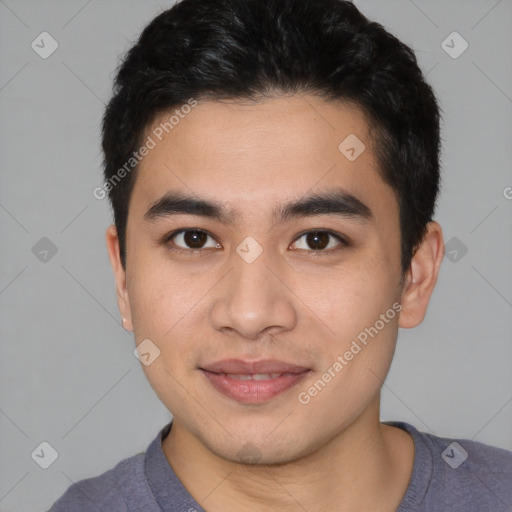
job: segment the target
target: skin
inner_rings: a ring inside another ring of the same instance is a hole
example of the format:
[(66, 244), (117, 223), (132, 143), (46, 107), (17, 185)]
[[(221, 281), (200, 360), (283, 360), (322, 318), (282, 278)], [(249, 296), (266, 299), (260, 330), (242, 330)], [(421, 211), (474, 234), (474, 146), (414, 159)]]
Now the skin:
[[(411, 436), (399, 429), (379, 423), (380, 392), (394, 353), (398, 328), (412, 328), (423, 321), (445, 251), (440, 224), (432, 222), (404, 277), (401, 272), (399, 214), (395, 192), (380, 178), (365, 119), (357, 109), (303, 94), (253, 103), (201, 101), (140, 163), (129, 208), (126, 270), (121, 265), (116, 227), (108, 227), (106, 240), (116, 282), (118, 304), (126, 330), (133, 330), (136, 343), (148, 338), (161, 350), (158, 359), (143, 368), (152, 387), (174, 417), (171, 433), (162, 443), (166, 458), (187, 489), (206, 511), (395, 511), (406, 491), (413, 467), (414, 445)], [(243, 404), (217, 392), (197, 367), (226, 358), (252, 360), (279, 359), (312, 369), (300, 384), (261, 404)], [(367, 221), (330, 214), (292, 218), (278, 225), (272, 220), (273, 208), (311, 193), (344, 188), (371, 208), (374, 219)], [(232, 215), (233, 224), (187, 214), (165, 216), (149, 221), (143, 217), (152, 204), (170, 190), (221, 202)], [(403, 308), (306, 406), (298, 401), (299, 393), (308, 390), (351, 344), (357, 335), (372, 325), (397, 301)], [(211, 234), (201, 253), (189, 253), (182, 236), (163, 243), (164, 236), (179, 228), (202, 229)], [(302, 233), (306, 230), (329, 230), (351, 239), (348, 248), (332, 237), (326, 249), (314, 251)], [(367, 147), (355, 161), (349, 161), (337, 147), (350, 134), (355, 134)], [(235, 250), (246, 237), (253, 237), (264, 251), (253, 263), (246, 263)], [(242, 462), (239, 450), (254, 455), (253, 463)], [(185, 253), (172, 252), (173, 243)]]

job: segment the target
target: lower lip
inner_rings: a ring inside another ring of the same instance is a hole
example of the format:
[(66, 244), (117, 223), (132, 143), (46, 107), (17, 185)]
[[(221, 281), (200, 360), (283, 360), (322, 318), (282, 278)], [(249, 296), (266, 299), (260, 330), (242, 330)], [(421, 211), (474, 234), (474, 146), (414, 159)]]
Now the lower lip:
[(254, 404), (264, 402), (284, 392), (292, 387), (305, 378), (309, 371), (305, 371), (299, 374), (284, 374), (278, 377), (261, 380), (240, 380), (231, 378), (224, 374), (219, 374), (211, 372), (205, 370), (201, 370), (208, 380), (216, 390), (228, 397), (241, 402)]

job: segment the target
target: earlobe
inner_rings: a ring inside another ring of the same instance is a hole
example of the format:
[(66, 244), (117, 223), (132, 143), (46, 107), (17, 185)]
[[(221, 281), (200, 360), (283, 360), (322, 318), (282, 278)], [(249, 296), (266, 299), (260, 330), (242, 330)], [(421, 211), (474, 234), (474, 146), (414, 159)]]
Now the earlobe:
[(401, 303), (403, 308), (400, 314), (399, 321), (399, 327), (406, 328), (411, 328), (420, 324), (424, 319), (430, 299), (436, 284), (439, 273), (441, 263), (444, 256), (444, 244), (441, 226), (436, 222), (428, 222), (426, 234), (418, 247), (412, 259), (411, 264), (406, 276), (406, 280), (402, 295)]
[(119, 240), (115, 225), (112, 225), (107, 228), (106, 235), (106, 243), (110, 261), (113, 271), (115, 280), (117, 301), (119, 310), (122, 318), (122, 327), (128, 331), (133, 331), (131, 310), (126, 282), (126, 271), (121, 262)]

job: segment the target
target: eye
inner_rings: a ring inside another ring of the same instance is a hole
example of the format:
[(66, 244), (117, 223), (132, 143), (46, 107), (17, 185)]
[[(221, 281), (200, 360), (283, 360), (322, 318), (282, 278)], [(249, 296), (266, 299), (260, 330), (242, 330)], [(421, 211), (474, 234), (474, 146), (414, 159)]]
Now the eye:
[[(169, 247), (173, 250), (187, 252), (211, 248), (220, 248), (222, 247), (210, 234), (205, 231), (197, 229), (181, 229), (183, 230), (176, 231), (167, 236), (165, 240), (166, 242), (170, 242), (177, 247)], [(212, 241), (208, 241), (209, 238)]]
[(292, 248), (302, 250), (307, 250), (317, 252), (329, 252), (326, 250), (329, 250), (339, 246), (346, 247), (350, 244), (338, 234), (324, 230), (316, 230), (304, 233), (292, 244)]

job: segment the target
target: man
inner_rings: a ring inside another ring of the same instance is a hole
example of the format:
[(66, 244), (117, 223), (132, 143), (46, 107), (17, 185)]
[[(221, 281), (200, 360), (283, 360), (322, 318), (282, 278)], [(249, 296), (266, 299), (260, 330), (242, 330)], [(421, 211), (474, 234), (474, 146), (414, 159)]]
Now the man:
[(399, 422), (379, 422), (380, 391), (392, 361), (399, 328), (413, 328), (423, 321), (444, 254), (442, 229), (432, 218), (439, 189), (439, 113), (435, 96), (419, 70), (413, 52), (377, 24), (369, 21), (349, 2), (338, 0), (184, 0), (153, 20), (127, 55), (117, 75), (114, 94), (104, 117), (105, 184), (101, 192), (109, 192), (115, 219), (106, 236), (124, 328), (133, 332), (146, 377), (174, 418), (156, 437), (145, 454), (136, 455), (100, 476), (74, 484), (50, 510), (165, 511), (453, 511), (512, 510), (512, 453), (470, 441), (445, 439), (419, 432), (413, 426)]

